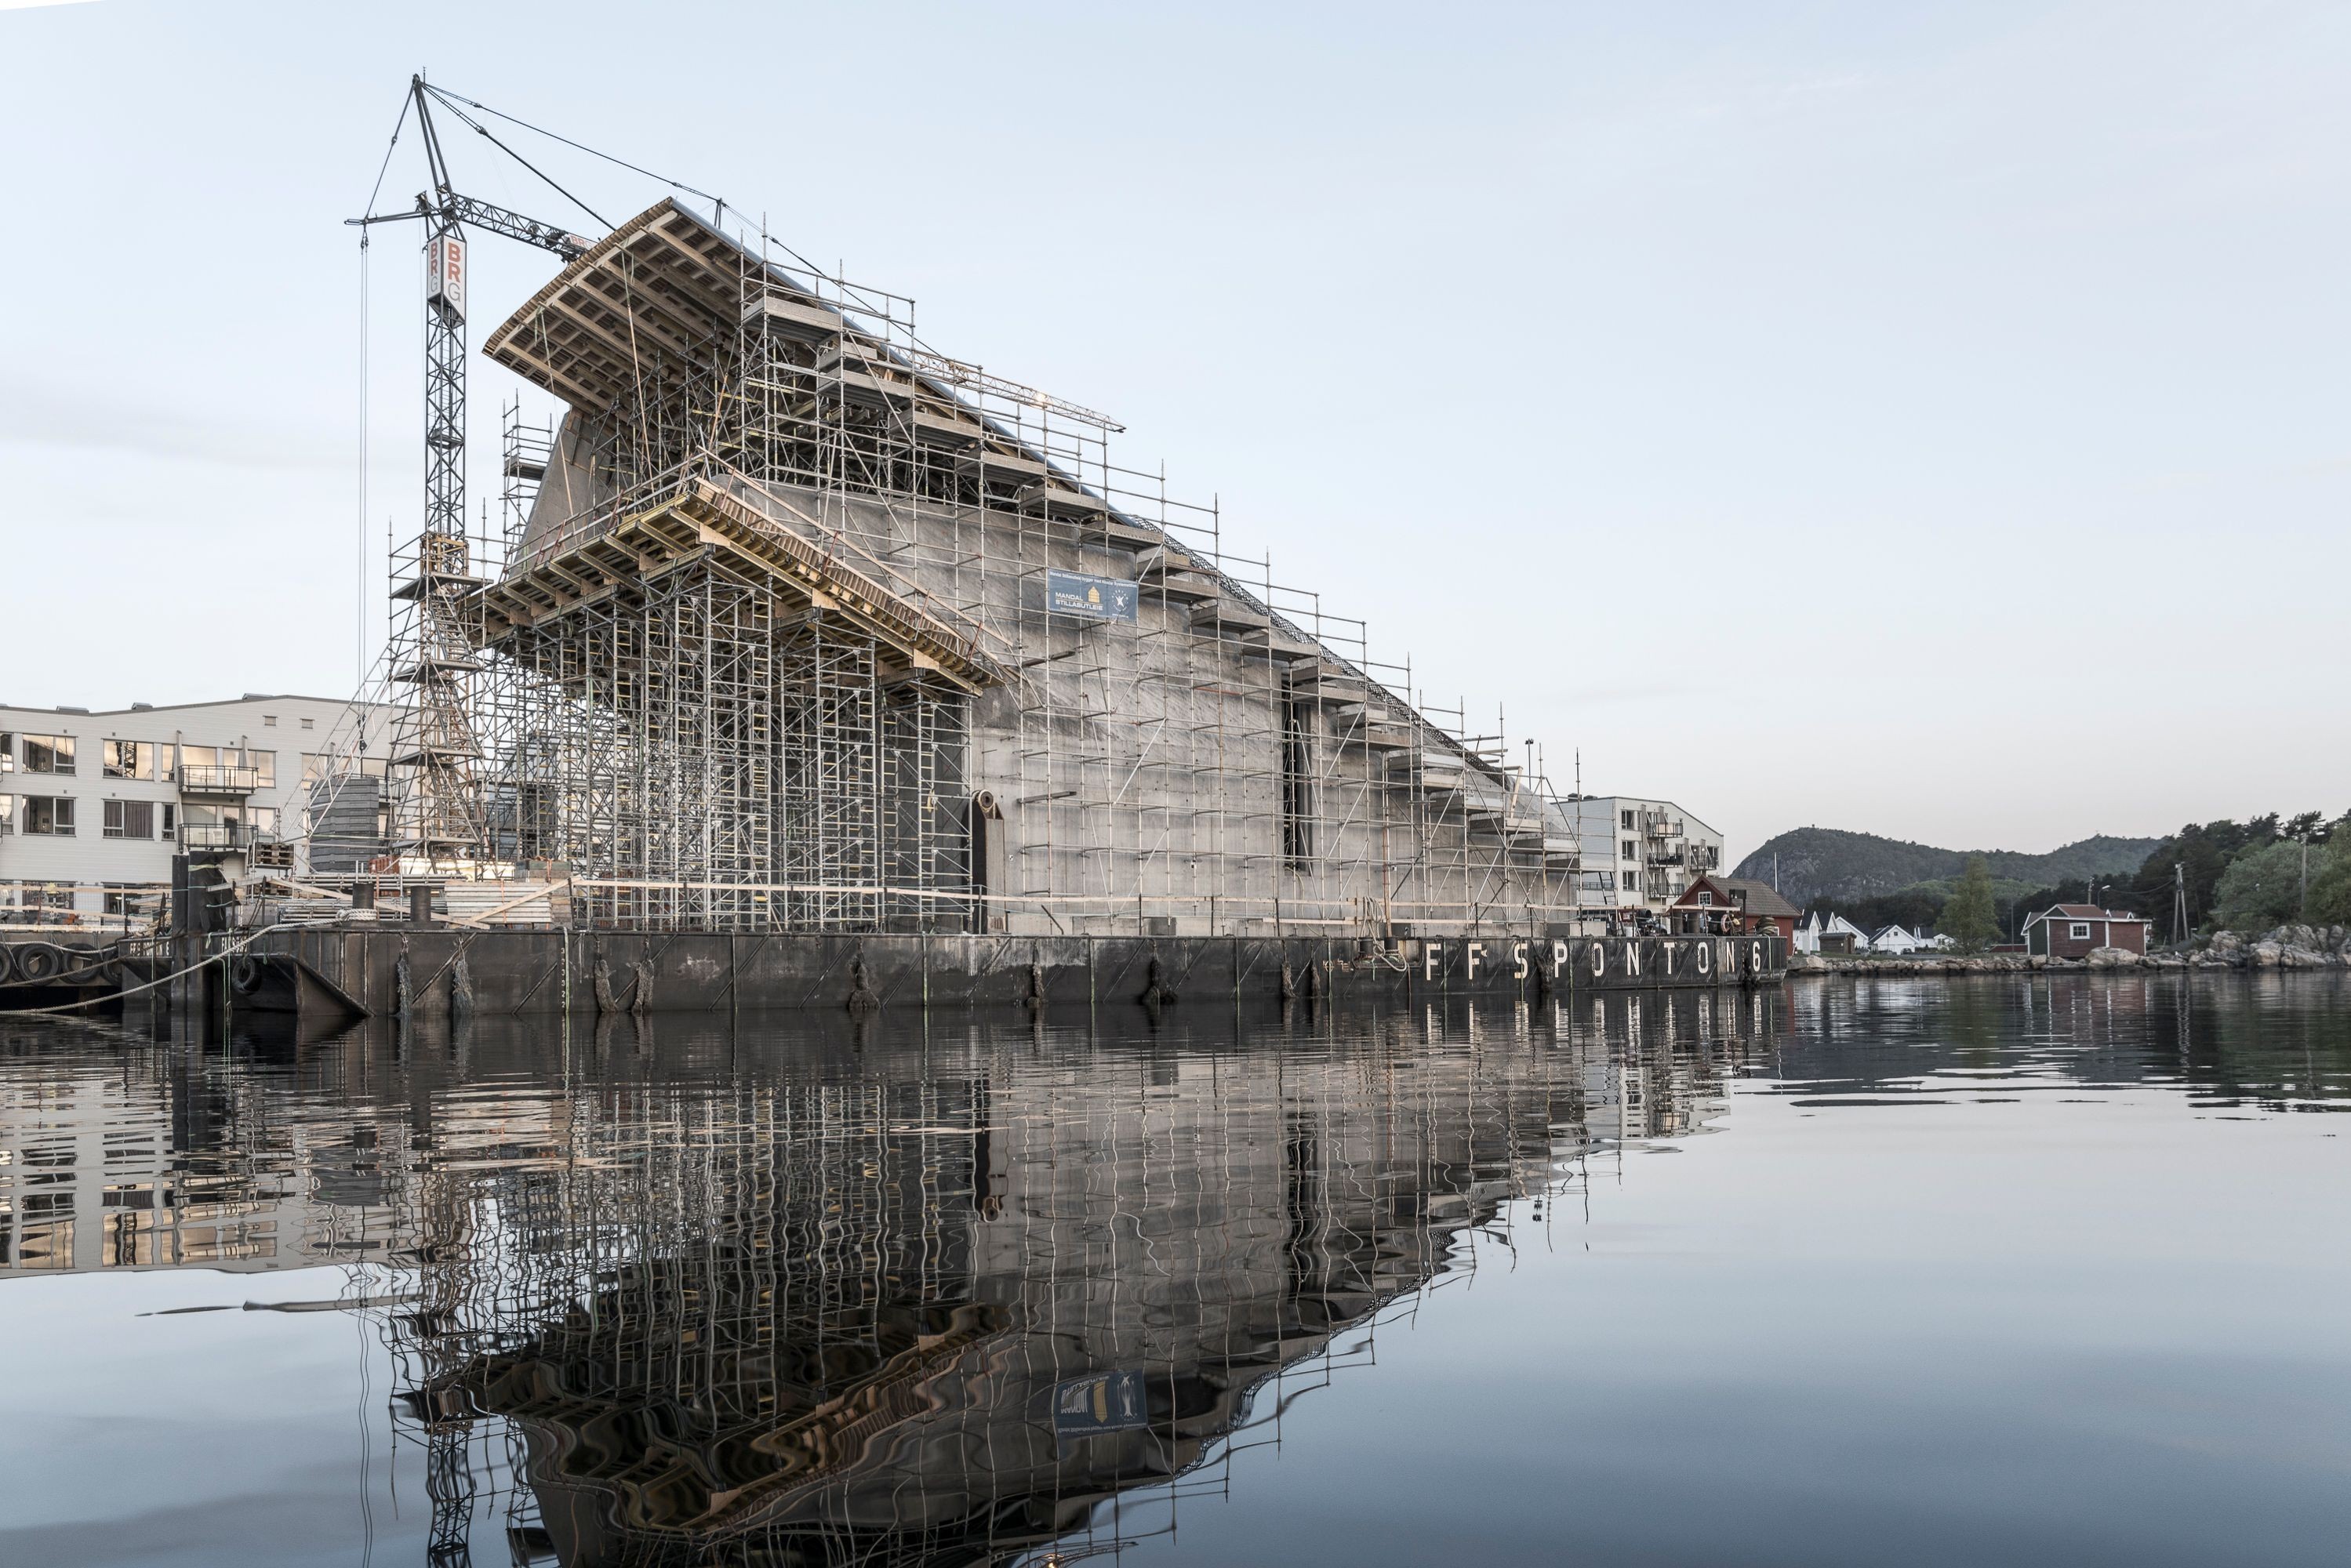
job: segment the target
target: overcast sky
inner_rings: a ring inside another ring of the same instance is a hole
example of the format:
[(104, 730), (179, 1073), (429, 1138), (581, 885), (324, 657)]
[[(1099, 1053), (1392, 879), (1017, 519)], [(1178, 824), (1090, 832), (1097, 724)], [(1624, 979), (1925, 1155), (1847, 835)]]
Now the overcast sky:
[[(1274, 577), (1370, 621), (1375, 653), (1542, 747), (1563, 787), (1578, 747), (1586, 789), (1671, 797), (1747, 848), (1809, 822), (1959, 846), (2043, 850), (2092, 832), (2158, 834), (2193, 818), (2351, 806), (2351, 447), (2344, 376), (2351, 360), (2351, 6), (2311, 4), (1661, 4), (1517, 7), (600, 5), (329, 7), (95, 1), (0, 10), (0, 702), (103, 706), (352, 688), (361, 589), (380, 627), (383, 531), (417, 526), (421, 311), (413, 236), (377, 244), (365, 360), (354, 230), (411, 72), (720, 194), (806, 253), (914, 298), (931, 344), (1119, 418), (1118, 458), (1223, 507), (1228, 545), (1272, 557)], [(549, 276), (550, 257), (489, 240), (475, 246), (475, 341)], [(452, 149), (461, 188), (587, 226), (465, 131)], [(663, 188), (541, 143), (524, 143), (609, 216), (646, 206)], [(476, 496), (495, 488), (495, 406), (519, 383), (475, 358)], [(423, 183), (412, 138), (385, 182), (395, 207)], [(364, 527), (358, 460), (363, 362), (373, 452)]]

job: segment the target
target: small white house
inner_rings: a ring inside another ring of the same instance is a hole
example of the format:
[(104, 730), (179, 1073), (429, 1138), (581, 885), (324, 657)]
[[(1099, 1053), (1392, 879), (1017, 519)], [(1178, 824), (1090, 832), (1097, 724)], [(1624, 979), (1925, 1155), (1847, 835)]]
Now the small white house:
[(1869, 951), (1889, 955), (1903, 955), (1934, 947), (1935, 944), (1932, 939), (1897, 925), (1887, 925), (1868, 938)]

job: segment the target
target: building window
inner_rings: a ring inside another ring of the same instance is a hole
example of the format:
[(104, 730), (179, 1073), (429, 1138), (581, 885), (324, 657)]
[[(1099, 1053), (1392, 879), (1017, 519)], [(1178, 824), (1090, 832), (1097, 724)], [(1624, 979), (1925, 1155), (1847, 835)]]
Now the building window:
[(75, 800), (71, 798), (35, 797), (23, 797), (23, 832), (28, 835), (55, 836), (73, 836), (75, 832)]
[(1698, 893), (1697, 901), (1699, 907), (1711, 907), (1711, 891), (1702, 891)]
[(172, 803), (162, 803), (161, 809), (160, 839), (167, 841), (173, 841), (176, 836), (176, 806)]
[(16, 768), (15, 738), (13, 732), (0, 732), (0, 773), (13, 772)]
[(265, 715), (262, 720), (264, 727), (276, 727), (277, 724), (277, 716)]
[(15, 831), (16, 815), (16, 797), (0, 793), (0, 836)]
[(2086, 940), (2091, 936), (2091, 925), (2086, 922), (2074, 922), (2070, 925), (2069, 935), (2071, 939)]
[(1624, 841), (1622, 844), (1622, 858), (1629, 861), (1637, 859), (1638, 848), (1636, 841)]
[(1635, 827), (1635, 814), (1633, 810), (1627, 810), (1621, 812), (1621, 824), (1623, 831), (1634, 831)]
[(147, 780), (157, 779), (155, 743), (130, 740), (110, 739), (102, 742), (101, 764), (103, 776), (111, 779)]
[(315, 718), (306, 716), (299, 720), (300, 727), (305, 730), (315, 729)]
[(110, 800), (103, 802), (102, 836), (108, 838), (130, 838), (145, 840), (153, 838), (153, 803), (150, 801)]
[(255, 771), (256, 787), (265, 789), (275, 789), (275, 751), (264, 750), (260, 751), (249, 751), (245, 754), (246, 765)]
[(1621, 886), (1623, 891), (1631, 892), (1635, 890), (1636, 881), (1636, 873), (1630, 871), (1620, 872)]
[(1282, 853), (1287, 864), (1301, 867), (1311, 863), (1314, 854), (1313, 817), (1314, 785), (1311, 732), (1314, 706), (1311, 699), (1290, 695), (1283, 697), (1280, 788), (1280, 825)]
[(76, 772), (76, 739), (72, 737), (40, 736), (26, 735), (24, 740), (25, 768), (26, 772), (70, 776)]

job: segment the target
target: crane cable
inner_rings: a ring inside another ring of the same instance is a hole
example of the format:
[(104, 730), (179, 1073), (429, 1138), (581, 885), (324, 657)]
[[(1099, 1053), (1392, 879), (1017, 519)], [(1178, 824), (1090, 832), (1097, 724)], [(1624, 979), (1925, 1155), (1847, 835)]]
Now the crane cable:
[(426, 82), (424, 89), (455, 111), (455, 104), (461, 103), (597, 158), (691, 194), (723, 204), (723, 198), (674, 179), (667, 177), (520, 120), (465, 97), (450, 93), (444, 89)]
[[(469, 126), (547, 185), (596, 221), (609, 228), (613, 225), (587, 204), (494, 135), (486, 127), (452, 103), (444, 100), (444, 107), (462, 122)], [(439, 99), (442, 96), (428, 85), (426, 90)]]

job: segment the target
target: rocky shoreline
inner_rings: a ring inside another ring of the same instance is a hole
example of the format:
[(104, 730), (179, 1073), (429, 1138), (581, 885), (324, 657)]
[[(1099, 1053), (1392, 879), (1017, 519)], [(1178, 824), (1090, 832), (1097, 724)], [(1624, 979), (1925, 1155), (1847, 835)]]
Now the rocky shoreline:
[(2226, 931), (2182, 948), (2141, 955), (2116, 948), (2100, 948), (2079, 959), (2014, 954), (1966, 956), (1937, 954), (1896, 957), (1792, 955), (1787, 967), (1790, 977), (1810, 975), (1914, 976), (2079, 970), (2300, 970), (2351, 967), (2351, 926), (2289, 925), (2253, 937)]

